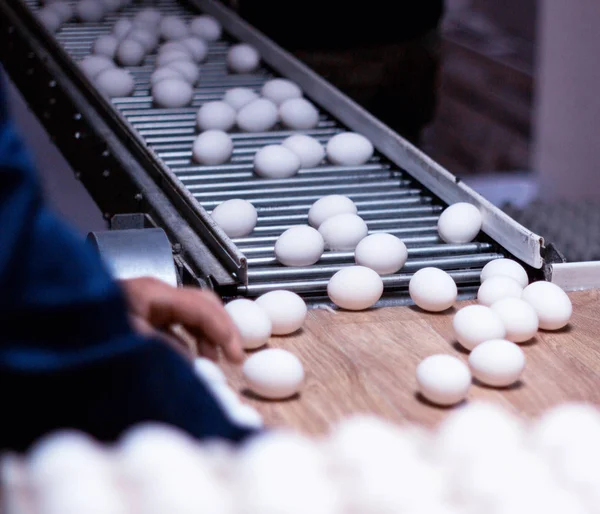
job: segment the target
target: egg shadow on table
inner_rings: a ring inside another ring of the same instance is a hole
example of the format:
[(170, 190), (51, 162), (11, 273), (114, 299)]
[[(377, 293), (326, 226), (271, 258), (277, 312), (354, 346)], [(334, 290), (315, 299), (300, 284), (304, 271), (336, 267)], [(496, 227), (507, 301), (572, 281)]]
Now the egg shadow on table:
[(263, 350), (265, 350), (273, 348), (269, 343), (268, 341), (267, 343), (259, 347), (253, 348), (248, 348), (244, 349), (245, 353), (251, 355), (253, 355)]
[(570, 323), (566, 325), (566, 326), (556, 330), (549, 330), (541, 328), (539, 328), (539, 332), (541, 333), (548, 334), (567, 334), (573, 331), (574, 329), (571, 323)]
[(251, 391), (250, 389), (246, 388), (239, 393), (246, 398), (267, 403), (283, 403), (295, 401), (300, 399), (300, 393), (296, 393), (288, 398), (282, 399), (268, 399), (260, 396)]
[(455, 341), (452, 343), (452, 347), (457, 351), (462, 354), (467, 355), (469, 355), (471, 352), (463, 346), (457, 341)]
[(537, 336), (536, 334), (535, 336), (528, 340), (523, 342), (517, 343), (515, 343), (519, 345), (518, 346), (527, 348), (535, 346), (542, 341), (539, 340), (538, 334)]
[(421, 403), (430, 407), (435, 408), (439, 410), (445, 411), (449, 411), (457, 407), (459, 407), (466, 403), (466, 399), (456, 404), (449, 405), (443, 406), (445, 405), (439, 405), (430, 401), (426, 398), (419, 392), (415, 392), (414, 395), (415, 399)]
[(436, 312), (428, 311), (419, 307), (416, 305), (409, 305), (408, 308), (413, 311), (420, 314), (424, 314), (436, 316), (439, 315), (454, 315), (457, 311), (455, 307), (453, 306), (445, 310)]
[(524, 381), (520, 380), (508, 386), (500, 387), (488, 385), (473, 377), (472, 381), (473, 385), (474, 385), (483, 389), (492, 390), (496, 390), (504, 392), (510, 391), (514, 391), (519, 390), (525, 387)]

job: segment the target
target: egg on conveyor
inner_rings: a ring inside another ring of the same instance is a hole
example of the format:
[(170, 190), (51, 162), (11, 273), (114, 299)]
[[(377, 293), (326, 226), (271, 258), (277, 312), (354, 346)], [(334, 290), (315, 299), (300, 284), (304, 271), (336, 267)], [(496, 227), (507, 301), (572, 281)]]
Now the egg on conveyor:
[(326, 145), (326, 153), (329, 161), (334, 164), (339, 165), (355, 166), (364, 164), (373, 156), (374, 148), (371, 142), (365, 137), (359, 134), (351, 132), (346, 132), (333, 136)]
[(496, 339), (504, 339), (506, 335), (506, 330), (500, 316), (490, 308), (482, 305), (470, 305), (459, 310), (454, 317), (453, 322), (453, 326), (454, 332), (459, 343), (468, 350), (472, 350), (478, 345), (485, 341)]
[(339, 214), (357, 214), (358, 211), (356, 206), (352, 200), (346, 196), (334, 194), (325, 196), (313, 203), (308, 213), (308, 220), (310, 225), (318, 229), (323, 222), (328, 219)]
[(60, 27), (62, 23), (61, 15), (57, 12), (47, 7), (46, 7), (39, 10), (36, 14), (37, 18), (41, 23), (49, 32), (53, 33), (57, 31)]
[(164, 68), (159, 68), (155, 70), (152, 74), (150, 78), (150, 82), (152, 86), (165, 79), (183, 79), (180, 73), (174, 69), (163, 67)]
[(230, 71), (241, 74), (254, 72), (258, 68), (260, 61), (260, 56), (257, 50), (249, 44), (241, 43), (231, 47), (227, 55), (227, 64)]
[(254, 170), (256, 174), (264, 178), (270, 178), (274, 179), (287, 178), (291, 177), (297, 173), (300, 167), (300, 159), (296, 154), (287, 148), (281, 145), (267, 145), (256, 152), (254, 159)]
[(319, 119), (319, 112), (313, 104), (304, 98), (294, 98), (284, 101), (279, 108), (279, 117), (283, 125), (289, 128), (297, 130), (306, 130), (314, 128), (318, 125)]
[(272, 324), (267, 314), (259, 305), (252, 301), (247, 299), (238, 299), (232, 301), (225, 305), (225, 309), (238, 329), (242, 338), (243, 345), (245, 349), (253, 349), (258, 348), (266, 344), (271, 334)]
[(520, 264), (513, 260), (505, 258), (495, 259), (486, 264), (481, 271), (480, 279), (482, 283), (488, 279), (495, 276), (506, 276), (511, 278), (516, 281), (524, 288), (528, 285), (529, 281), (526, 270)]
[(102, 35), (95, 40), (93, 47), (93, 53), (97, 55), (103, 55), (111, 59), (114, 59), (119, 42), (116, 36), (110, 35)]
[(158, 36), (149, 29), (145, 28), (135, 28), (128, 33), (123, 39), (127, 39), (136, 41), (142, 45), (146, 53), (152, 52), (156, 47), (158, 43)]
[(255, 93), (252, 89), (244, 87), (235, 87), (227, 90), (222, 100), (227, 103), (237, 111), (241, 110), (244, 107), (255, 100), (259, 99), (259, 95)]
[(255, 300), (265, 311), (272, 322), (272, 335), (285, 335), (293, 333), (301, 328), (307, 315), (307, 308), (303, 299), (298, 295), (290, 291), (282, 290), (275, 290), (264, 294)]
[(519, 298), (504, 298), (492, 304), (491, 309), (501, 318), (506, 330), (506, 339), (513, 342), (518, 343), (529, 341), (537, 332), (539, 323), (537, 314), (531, 305)]
[(53, 11), (59, 15), (61, 23), (68, 22), (74, 15), (74, 11), (72, 6), (67, 1), (57, 0), (47, 5), (47, 9), (49, 9)]
[(86, 57), (79, 62), (79, 65), (83, 72), (87, 77), (89, 79), (93, 79), (102, 72), (108, 69), (115, 68), (115, 64), (112, 60), (105, 56), (96, 55), (92, 55)]
[(188, 28), (185, 22), (177, 16), (167, 15), (162, 18), (159, 24), (159, 32), (161, 37), (166, 40), (180, 40), (185, 38), (189, 35)]
[(80, 0), (75, 5), (75, 12), (78, 18), (83, 22), (101, 22), (106, 13), (104, 5), (96, 0)]
[(381, 275), (386, 275), (395, 273), (403, 267), (406, 261), (408, 254), (406, 246), (400, 239), (393, 235), (385, 233), (376, 233), (367, 236), (358, 243), (355, 250), (355, 258), (356, 264), (370, 268)]
[(211, 214), (212, 219), (221, 227), (228, 237), (235, 238), (247, 236), (254, 230), (257, 222), (257, 212), (254, 206), (248, 201), (241, 199), (231, 199), (223, 202), (214, 209)]
[(572, 314), (572, 304), (570, 299), (566, 293), (558, 286), (550, 282), (538, 281), (529, 285), (523, 290), (522, 299), (531, 305), (538, 315), (539, 323), (539, 327), (545, 330), (557, 330), (562, 328), (568, 324)]
[(354, 250), (360, 241), (368, 235), (368, 228), (365, 222), (356, 214), (345, 213), (333, 216), (327, 219), (320, 225), (318, 229), (324, 240), (327, 248), (334, 250)]
[(250, 356), (243, 365), (243, 373), (251, 391), (264, 398), (274, 400), (286, 399), (298, 393), (304, 380), (304, 369), (299, 359), (288, 351), (280, 349), (267, 349)]
[(479, 303), (483, 305), (489, 306), (498, 301), (505, 298), (520, 298), (522, 294), (523, 290), (520, 284), (511, 278), (506, 276), (496, 276), (490, 278), (482, 283), (478, 290), (477, 297)]
[(157, 28), (159, 25), (162, 18), (161, 12), (155, 8), (149, 7), (143, 9), (136, 14), (134, 18), (134, 21), (139, 24), (144, 25), (151, 27)]
[(116, 51), (116, 58), (119, 63), (124, 66), (137, 66), (141, 64), (144, 59), (146, 54), (146, 50), (143, 44), (136, 40), (127, 38), (120, 42)]
[(453, 306), (456, 301), (458, 292), (456, 284), (450, 275), (441, 269), (433, 267), (428, 267), (418, 270), (411, 278), (409, 284), (409, 293), (415, 304), (424, 310), (434, 312), (440, 312), (448, 309)]
[(176, 71), (188, 82), (192, 85), (196, 84), (200, 77), (200, 71), (198, 65), (195, 63), (187, 61), (176, 60), (167, 64), (166, 67), (172, 69)]
[(207, 383), (220, 383), (225, 384), (227, 381), (223, 372), (218, 365), (209, 359), (201, 357), (194, 359), (194, 371), (201, 379)]
[(295, 134), (285, 139), (282, 143), (282, 145), (295, 153), (300, 158), (300, 168), (311, 168), (315, 167), (322, 162), (325, 156), (325, 149), (318, 140), (310, 136), (299, 134)]
[(208, 47), (206, 43), (201, 39), (191, 36), (189, 36), (179, 41), (180, 43), (190, 54), (194, 60), (194, 61), (198, 63), (202, 62), (206, 59), (208, 52)]
[(376, 272), (369, 268), (362, 266), (349, 266), (335, 273), (330, 280), (327, 287), (327, 293), (332, 302), (343, 309), (355, 311), (364, 310), (373, 306), (382, 297), (384, 285), (381, 278)]
[(270, 130), (278, 121), (278, 111), (276, 106), (269, 100), (260, 98), (247, 104), (238, 111), (236, 122), (240, 130), (248, 132), (261, 132)]
[(464, 400), (468, 393), (471, 383), (471, 374), (467, 366), (457, 358), (452, 356), (439, 354), (428, 357), (419, 364), (416, 371), (417, 382), (419, 391), (424, 398), (433, 403), (438, 405), (447, 406), (454, 405)]
[(119, 40), (125, 38), (129, 32), (133, 29), (133, 23), (129, 19), (125, 18), (121, 18), (114, 24), (112, 32), (114, 36)]
[(450, 206), (443, 211), (438, 221), (438, 232), (441, 239), (447, 243), (467, 243), (472, 241), (478, 234), (481, 229), (482, 223), (482, 217), (478, 208), (471, 204), (464, 202), (459, 202)]
[(321, 257), (324, 251), (325, 245), (323, 238), (317, 230), (311, 227), (304, 225), (289, 228), (280, 235), (275, 244), (274, 249), (275, 256), (280, 263), (286, 266), (309, 266), (317, 262)]
[(261, 95), (266, 98), (272, 101), (279, 106), (287, 100), (295, 98), (301, 98), (303, 93), (299, 86), (290, 80), (281, 78), (277, 78), (269, 80), (265, 83), (261, 90)]
[(135, 85), (133, 77), (128, 71), (116, 68), (111, 68), (102, 72), (95, 77), (94, 82), (98, 89), (109, 97), (123, 97), (130, 96), (133, 92)]
[(160, 68), (174, 62), (189, 62), (191, 65), (193, 61), (191, 54), (185, 50), (169, 49), (170, 50), (160, 51), (156, 59), (156, 66)]
[(182, 78), (174, 78), (162, 80), (152, 86), (152, 96), (155, 103), (158, 107), (170, 108), (183, 107), (191, 103), (193, 96), (193, 89), (191, 85)]
[(195, 17), (190, 24), (190, 32), (196, 36), (206, 41), (211, 42), (217, 41), (221, 36), (222, 32), (222, 28), (219, 22), (214, 17), (206, 15)]
[(221, 130), (207, 130), (198, 135), (193, 144), (192, 151), (193, 159), (197, 162), (204, 165), (219, 165), (228, 161), (232, 155), (233, 149), (233, 143), (231, 137), (225, 132)]
[(520, 378), (525, 366), (525, 356), (522, 350), (515, 344), (506, 340), (499, 339), (486, 341), (474, 348), (470, 354), (468, 360), (472, 375), (481, 382), (487, 385), (495, 387), (507, 387), (517, 382)]
[(235, 125), (236, 113), (235, 109), (225, 102), (223, 101), (212, 101), (204, 104), (199, 109), (196, 117), (198, 128), (202, 130), (216, 129), (224, 131), (228, 131)]

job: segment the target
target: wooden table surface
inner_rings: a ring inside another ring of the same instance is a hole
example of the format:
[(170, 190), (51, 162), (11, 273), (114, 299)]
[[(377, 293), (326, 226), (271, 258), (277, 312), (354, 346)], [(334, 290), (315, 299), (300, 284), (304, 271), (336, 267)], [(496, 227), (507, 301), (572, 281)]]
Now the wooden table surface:
[[(438, 423), (454, 409), (431, 406), (418, 398), (416, 392), (415, 368), (424, 357), (439, 353), (454, 355), (465, 361), (468, 355), (454, 340), (451, 322), (456, 309), (440, 314), (427, 313), (415, 307), (389, 307), (360, 312), (311, 310), (302, 331), (292, 336), (271, 338), (268, 346), (284, 348), (301, 358), (306, 372), (306, 382), (299, 396), (280, 402), (258, 400), (246, 391), (239, 369), (227, 369), (231, 385), (242, 394), (243, 400), (257, 408), (263, 415), (268, 426), (287, 426), (312, 434), (324, 433), (335, 421), (355, 413), (371, 413), (399, 422), (406, 420), (431, 427)], [(481, 400), (492, 401), (524, 415), (534, 416), (554, 405), (568, 401), (589, 401), (600, 404), (600, 289), (570, 294), (575, 309), (570, 324), (558, 332), (539, 332), (531, 342), (521, 346), (526, 353), (527, 363), (521, 382), (507, 389), (493, 389), (473, 384), (466, 402)], [(461, 302), (458, 307), (474, 302)]]

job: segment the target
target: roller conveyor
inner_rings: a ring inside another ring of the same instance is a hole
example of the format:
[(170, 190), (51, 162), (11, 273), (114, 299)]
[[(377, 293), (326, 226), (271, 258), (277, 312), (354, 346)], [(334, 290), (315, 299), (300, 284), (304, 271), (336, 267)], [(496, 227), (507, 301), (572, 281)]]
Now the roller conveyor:
[[(145, 212), (157, 226), (165, 228), (176, 249), (176, 260), (181, 273), (187, 270), (187, 282), (193, 276), (227, 294), (255, 295), (284, 287), (317, 299), (324, 295), (329, 277), (354, 261), (350, 252), (326, 252), (320, 262), (308, 268), (286, 268), (277, 263), (272, 248), (278, 236), (291, 225), (306, 224), (309, 205), (326, 194), (345, 194), (354, 200), (371, 233), (386, 232), (399, 236), (409, 247), (409, 260), (398, 274), (383, 278), (387, 295), (404, 302), (411, 273), (425, 266), (435, 266), (448, 270), (465, 293), (478, 283), (480, 269), (490, 260), (511, 254), (529, 266), (532, 273), (544, 265), (542, 240), (487, 203), (452, 176), (246, 24), (221, 5), (211, 0), (137, 2), (99, 23), (68, 22), (54, 36), (39, 35), (50, 55), (57, 58), (63, 71), (91, 97), (90, 102), (113, 129), (116, 136), (164, 194), (172, 215), (165, 215), (163, 201), (134, 209), (123, 207), (107, 211), (108, 215), (126, 212)], [(210, 45), (207, 61), (201, 65), (201, 76), (190, 107), (174, 109), (154, 108), (149, 89), (149, 78), (154, 69), (155, 54), (148, 56), (140, 67), (126, 67), (135, 78), (136, 87), (131, 97), (106, 99), (99, 95), (76, 68), (75, 63), (90, 53), (96, 37), (111, 33), (116, 18), (130, 17), (147, 5), (188, 20), (203, 11), (218, 18), (226, 29), (224, 39)], [(217, 166), (202, 166), (192, 161), (191, 146), (198, 132), (195, 121), (197, 109), (205, 102), (221, 99), (230, 87), (245, 86), (258, 92), (266, 80), (282, 75), (298, 83), (320, 111), (319, 125), (313, 130), (295, 131), (276, 126), (272, 131), (260, 133), (231, 132), (235, 150), (229, 163)], [(266, 144), (275, 144), (295, 133), (307, 133), (325, 144), (333, 135), (350, 129), (362, 133), (374, 143), (377, 153), (366, 165), (353, 167), (324, 164), (302, 171), (290, 179), (263, 179), (254, 175), (252, 162), (255, 152)], [(478, 204), (484, 215), (484, 233), (477, 241), (463, 245), (444, 244), (437, 235), (437, 219), (446, 204), (463, 200)], [(251, 201), (259, 213), (257, 228), (249, 236), (231, 240), (210, 220), (209, 212), (222, 201), (239, 197)], [(250, 76), (228, 74), (225, 61), (228, 49), (237, 39), (256, 45), (266, 64)], [(33, 31), (45, 32), (32, 18), (24, 24)], [(23, 0), (32, 13), (38, 8), (38, 1)], [(110, 196), (111, 192), (103, 189), (93, 196)], [(0, 0), (0, 6), (7, 10), (7, 0)], [(28, 16), (15, 8), (15, 15)]]

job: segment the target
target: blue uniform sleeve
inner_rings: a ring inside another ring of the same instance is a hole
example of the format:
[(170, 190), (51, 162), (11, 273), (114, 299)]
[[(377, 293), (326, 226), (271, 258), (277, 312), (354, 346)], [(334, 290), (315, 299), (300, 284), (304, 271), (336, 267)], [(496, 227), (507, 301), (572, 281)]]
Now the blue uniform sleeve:
[(0, 448), (23, 449), (39, 436), (56, 428), (71, 427), (87, 431), (102, 440), (113, 440), (130, 425), (148, 420), (170, 423), (197, 437), (220, 437), (236, 440), (244, 438), (249, 433), (230, 423), (204, 385), (195, 375), (189, 363), (163, 343), (137, 335), (129, 325), (124, 298), (119, 287), (110, 277), (95, 252), (81, 241), (44, 203), (39, 182), (27, 153), (10, 120), (0, 76), (0, 391), (3, 406), (0, 427)]

